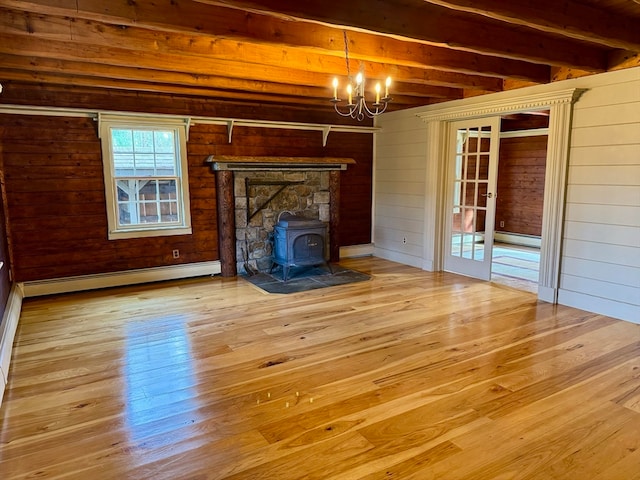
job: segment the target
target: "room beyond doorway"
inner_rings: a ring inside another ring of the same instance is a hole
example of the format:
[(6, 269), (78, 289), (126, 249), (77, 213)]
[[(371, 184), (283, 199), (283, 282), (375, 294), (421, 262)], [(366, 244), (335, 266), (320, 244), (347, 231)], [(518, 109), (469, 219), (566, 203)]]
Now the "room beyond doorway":
[(492, 252), (492, 270), (491, 281), (534, 293), (538, 292), (540, 252), (540, 244), (544, 211), (544, 195), (548, 138), (549, 110), (532, 113), (506, 115), (501, 118), (500, 148), (497, 178), (497, 196), (495, 220), (495, 243)]
[(493, 247), (492, 258), (492, 268), (491, 281), (500, 284), (521, 290), (538, 293), (540, 252), (539, 248), (514, 245), (503, 243), (495, 243)]

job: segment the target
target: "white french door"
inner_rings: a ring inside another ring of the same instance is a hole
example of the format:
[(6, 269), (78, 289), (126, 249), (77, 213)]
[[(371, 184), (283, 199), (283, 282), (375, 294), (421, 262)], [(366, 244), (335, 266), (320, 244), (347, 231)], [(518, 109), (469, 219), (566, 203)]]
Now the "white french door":
[(493, 244), (496, 197), (496, 185), (500, 128), (500, 117), (491, 117), (453, 122), (449, 125), (448, 170), (448, 197), (445, 242), (444, 270), (489, 281), (491, 279), (491, 255)]

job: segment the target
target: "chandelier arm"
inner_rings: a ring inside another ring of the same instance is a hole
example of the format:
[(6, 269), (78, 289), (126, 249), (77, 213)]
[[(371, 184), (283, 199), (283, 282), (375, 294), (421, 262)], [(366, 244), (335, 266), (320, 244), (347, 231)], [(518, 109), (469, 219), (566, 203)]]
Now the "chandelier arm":
[[(379, 85), (376, 89), (376, 103), (373, 104), (373, 110), (367, 103), (365, 97), (365, 85), (366, 79), (363, 66), (361, 64), (359, 73), (356, 79), (355, 89), (353, 92), (354, 96), (352, 101), (352, 92), (349, 88), (349, 102), (346, 106), (348, 111), (344, 112), (339, 109), (338, 104), (341, 100), (337, 96), (337, 79), (334, 80), (334, 97), (330, 100), (334, 105), (334, 109), (341, 117), (350, 117), (361, 122), (366, 117), (372, 118), (385, 112), (391, 98), (388, 94), (388, 87), (389, 83), (387, 83), (387, 90), (385, 93), (385, 97), (380, 100), (379, 95)], [(345, 60), (349, 84), (350, 89), (353, 81), (350, 70), (349, 53), (347, 32), (343, 29)]]
[(337, 103), (334, 103), (334, 108), (336, 112), (337, 113), (341, 116), (346, 117), (350, 117), (355, 118), (353, 115), (353, 110), (354, 112), (355, 108), (351, 108), (348, 113), (345, 113), (339, 110)]

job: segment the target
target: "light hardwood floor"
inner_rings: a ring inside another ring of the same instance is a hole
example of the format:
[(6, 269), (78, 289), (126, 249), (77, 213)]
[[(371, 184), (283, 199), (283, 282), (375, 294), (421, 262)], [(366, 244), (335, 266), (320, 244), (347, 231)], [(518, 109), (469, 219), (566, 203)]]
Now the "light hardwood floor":
[(640, 326), (569, 308), (537, 302), (533, 294), (445, 273), (432, 274), (376, 258), (348, 260), (342, 264), (373, 275), (371, 281), (289, 295), (267, 295), (241, 278), (209, 278), (26, 300), (16, 341), (9, 385), (1, 411), (0, 478), (7, 480), (30, 478), (99, 479), (417, 479), (472, 480), (521, 479), (640, 480)]

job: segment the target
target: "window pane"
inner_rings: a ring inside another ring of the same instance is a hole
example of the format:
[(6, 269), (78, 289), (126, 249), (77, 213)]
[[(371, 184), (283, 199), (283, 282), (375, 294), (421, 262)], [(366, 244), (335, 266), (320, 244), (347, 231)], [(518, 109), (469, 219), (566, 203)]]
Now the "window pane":
[(144, 199), (140, 201), (140, 223), (158, 223), (159, 219), (158, 212), (158, 208), (157, 202)]
[(177, 184), (175, 180), (163, 180), (158, 182), (160, 195), (160, 199), (177, 199)]
[(161, 203), (161, 222), (176, 222), (179, 220), (178, 209), (178, 204), (174, 200), (169, 202), (165, 202)]
[(155, 131), (154, 134), (155, 145), (155, 149), (156, 153), (167, 153), (172, 155), (170, 156), (175, 156), (175, 145), (174, 136), (172, 131)]
[(129, 201), (132, 194), (131, 192), (134, 192), (133, 196), (135, 197), (135, 181), (131, 180), (117, 180), (117, 193), (118, 201)]
[(151, 176), (155, 175), (155, 160), (153, 154), (141, 154), (137, 153), (135, 157), (135, 176)]
[(175, 169), (176, 160), (173, 154), (156, 154), (156, 170), (155, 175), (162, 176), (172, 176), (176, 174), (176, 167)]
[(183, 211), (181, 188), (182, 184), (180, 164), (180, 147), (178, 131), (172, 127), (162, 127), (158, 129), (141, 125), (140, 128), (113, 127), (109, 129), (110, 148), (112, 167), (112, 185), (115, 184), (116, 220), (117, 225), (110, 228), (111, 233), (119, 227), (147, 227), (154, 231), (154, 225), (161, 226), (168, 224), (180, 227), (182, 222), (188, 221), (189, 213)]
[(115, 176), (130, 176), (134, 174), (134, 158), (132, 154), (128, 153), (120, 153), (118, 154), (114, 153), (114, 164)]
[(135, 153), (153, 153), (154, 149), (153, 131), (143, 130), (135, 130), (133, 133), (134, 147)]
[(111, 129), (112, 142), (112, 146), (113, 152), (133, 152), (133, 139), (131, 130), (117, 129)]
[[(121, 225), (131, 225), (131, 216), (130, 211), (131, 203), (119, 203), (118, 208), (118, 223)], [(135, 205), (133, 203), (134, 207), (135, 209)]]
[(147, 200), (155, 201), (157, 198), (157, 180), (140, 180), (138, 188), (140, 200), (142, 201)]
[(177, 161), (175, 135), (173, 131), (134, 130), (112, 129), (114, 173), (116, 177), (129, 176), (175, 176), (177, 172)]

